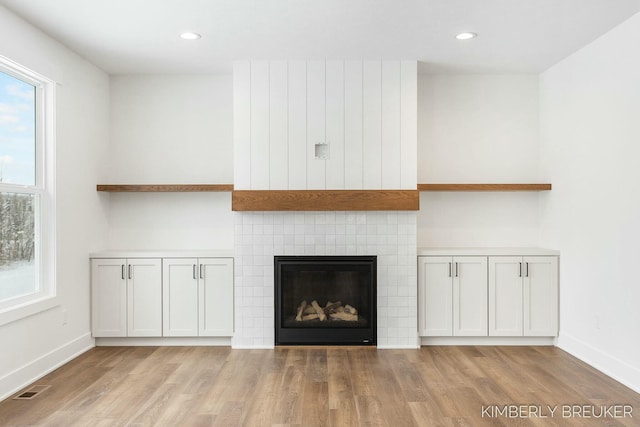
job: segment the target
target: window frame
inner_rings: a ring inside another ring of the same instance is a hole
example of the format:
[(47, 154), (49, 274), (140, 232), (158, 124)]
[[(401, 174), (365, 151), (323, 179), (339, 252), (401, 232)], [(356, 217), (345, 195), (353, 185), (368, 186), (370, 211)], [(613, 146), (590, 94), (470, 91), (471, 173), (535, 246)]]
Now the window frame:
[(35, 180), (33, 185), (25, 185), (0, 183), (0, 193), (30, 194), (34, 196), (34, 256), (36, 260), (36, 291), (31, 293), (0, 301), (0, 326), (58, 306), (56, 287), (56, 256), (55, 181), (55, 82), (7, 58), (0, 55), (0, 71), (35, 87)]

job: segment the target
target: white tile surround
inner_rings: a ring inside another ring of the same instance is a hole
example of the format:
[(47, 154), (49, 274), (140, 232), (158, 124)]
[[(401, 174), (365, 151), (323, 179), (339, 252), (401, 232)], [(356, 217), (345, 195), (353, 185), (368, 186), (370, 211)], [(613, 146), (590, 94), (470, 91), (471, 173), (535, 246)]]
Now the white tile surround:
[(409, 212), (244, 212), (235, 214), (235, 334), (231, 344), (236, 348), (274, 348), (274, 275), (273, 256), (278, 255), (377, 255), (377, 339), (379, 348), (415, 348), (419, 346), (417, 331), (417, 245), (416, 212)]

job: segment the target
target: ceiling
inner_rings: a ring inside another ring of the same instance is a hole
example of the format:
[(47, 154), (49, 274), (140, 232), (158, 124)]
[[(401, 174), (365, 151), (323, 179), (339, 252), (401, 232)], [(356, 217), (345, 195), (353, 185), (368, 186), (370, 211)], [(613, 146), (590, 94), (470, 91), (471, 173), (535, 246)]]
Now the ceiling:
[[(72, 49), (110, 74), (227, 73), (231, 71), (231, 61), (239, 59), (418, 59), (422, 73), (539, 73), (598, 37), (639, 11), (640, 0), (0, 0), (1, 4)], [(201, 40), (186, 41), (179, 38), (180, 33), (187, 30), (201, 33)], [(466, 41), (456, 40), (454, 36), (461, 31), (477, 32), (479, 37)]]

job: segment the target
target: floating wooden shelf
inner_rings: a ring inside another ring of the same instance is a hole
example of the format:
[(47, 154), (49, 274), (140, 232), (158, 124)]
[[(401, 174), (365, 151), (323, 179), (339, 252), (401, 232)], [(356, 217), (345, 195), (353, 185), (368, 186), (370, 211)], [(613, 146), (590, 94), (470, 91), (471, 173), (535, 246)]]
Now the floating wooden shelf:
[(268, 190), (238, 190), (232, 192), (232, 211), (239, 211), (383, 211), (387, 210), (392, 211), (401, 210), (412, 211), (419, 210), (419, 192), (414, 190)]
[(233, 191), (233, 184), (185, 184), (169, 185), (165, 184), (161, 185), (117, 185), (97, 185), (97, 191), (112, 192), (212, 192)]
[(552, 189), (552, 185), (548, 183), (543, 183), (539, 184), (418, 184), (417, 188), (420, 191), (465, 191), (469, 192), (476, 191), (492, 191), (496, 192), (503, 191), (547, 191)]
[(256, 190), (244, 190), (234, 191), (234, 184), (144, 184), (140, 185), (122, 184), (97, 184), (97, 191), (108, 192), (232, 192), (232, 210), (237, 211), (310, 211), (351, 210), (419, 210), (419, 200), (418, 195), (420, 191), (469, 192), (481, 191), (486, 192), (527, 191), (547, 191), (552, 189), (552, 185), (547, 183), (537, 184), (417, 184), (417, 190)]

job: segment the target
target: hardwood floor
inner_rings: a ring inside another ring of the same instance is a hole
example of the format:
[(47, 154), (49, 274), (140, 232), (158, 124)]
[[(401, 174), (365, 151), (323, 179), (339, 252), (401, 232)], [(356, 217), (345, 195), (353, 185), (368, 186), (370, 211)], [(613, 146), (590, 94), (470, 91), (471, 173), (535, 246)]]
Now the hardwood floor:
[[(6, 400), (0, 403), (0, 426), (11, 426), (325, 426), (640, 426), (640, 395), (609, 378), (559, 349), (551, 347), (424, 347), (418, 350), (379, 350), (359, 347), (280, 347), (275, 350), (237, 350), (215, 347), (97, 347), (34, 383), (52, 386), (31, 400)], [(592, 418), (577, 417), (577, 408), (583, 416), (590, 410)], [(606, 418), (594, 418), (604, 407)]]

